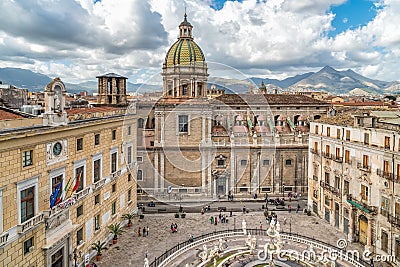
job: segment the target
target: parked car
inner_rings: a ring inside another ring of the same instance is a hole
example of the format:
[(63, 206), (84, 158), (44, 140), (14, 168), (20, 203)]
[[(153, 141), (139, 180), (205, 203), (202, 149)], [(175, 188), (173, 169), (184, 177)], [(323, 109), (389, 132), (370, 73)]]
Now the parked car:
[(155, 207), (155, 203), (152, 201), (151, 200), (148, 204), (147, 203), (148, 207)]

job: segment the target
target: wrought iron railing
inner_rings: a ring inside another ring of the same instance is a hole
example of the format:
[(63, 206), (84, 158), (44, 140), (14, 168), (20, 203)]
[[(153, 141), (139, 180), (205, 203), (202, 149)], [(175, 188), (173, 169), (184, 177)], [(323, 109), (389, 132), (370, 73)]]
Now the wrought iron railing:
[(336, 188), (323, 181), (320, 182), (322, 188), (323, 188), (333, 193), (334, 195), (339, 196), (340, 196), (340, 189), (338, 188)]
[(361, 162), (358, 162), (357, 164), (357, 168), (365, 172), (371, 173), (371, 167), (370, 165), (366, 165)]
[(388, 220), (391, 224), (395, 226), (400, 227), (400, 217), (391, 215), (390, 213), (388, 216)]
[(330, 159), (334, 158), (332, 154), (331, 153), (323, 152), (322, 151), (322, 156), (325, 158)]

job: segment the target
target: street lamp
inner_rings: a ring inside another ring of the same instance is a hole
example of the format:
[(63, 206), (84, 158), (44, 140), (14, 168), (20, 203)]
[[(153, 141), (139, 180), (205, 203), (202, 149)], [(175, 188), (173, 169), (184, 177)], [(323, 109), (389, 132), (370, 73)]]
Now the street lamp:
[(284, 198), (284, 190), (285, 192), (284, 188), (285, 190), (285, 186), (283, 183), (282, 186), (282, 198)]
[(81, 257), (81, 251), (78, 252), (76, 248), (75, 248), (73, 252), (74, 266), (76, 267), (78, 266), (77, 261), (78, 261), (78, 257)]
[(182, 212), (183, 210), (181, 204), (182, 197), (181, 193), (183, 193), (181, 191), (183, 190), (184, 184), (182, 184), (182, 188), (183, 189), (179, 190), (179, 195), (180, 205), (179, 212)]

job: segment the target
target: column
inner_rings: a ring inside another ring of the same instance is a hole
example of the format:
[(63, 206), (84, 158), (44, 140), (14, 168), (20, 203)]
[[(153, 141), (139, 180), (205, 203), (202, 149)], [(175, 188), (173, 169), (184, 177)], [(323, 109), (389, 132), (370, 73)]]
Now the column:
[(206, 118), (204, 113), (202, 113), (202, 141), (205, 141), (206, 140), (205, 127), (205, 120)]
[(155, 112), (154, 114), (155, 122), (154, 129), (155, 127), (154, 135), (155, 143), (156, 145), (159, 141), (158, 138), (159, 140), (158, 133), (158, 122), (160, 113), (159, 112)]
[(161, 139), (161, 143), (163, 146), (164, 142), (164, 130), (165, 124), (164, 126), (165, 120), (165, 114), (163, 111), (161, 114), (161, 127), (160, 131)]
[(236, 175), (235, 156), (235, 152), (233, 148), (231, 147), (230, 164), (230, 174), (231, 172), (230, 179), (231, 182), (230, 189), (232, 191), (232, 195), (235, 191), (236, 181), (237, 178)]
[(211, 116), (213, 116), (209, 113), (206, 113), (208, 121), (208, 127), (207, 131), (208, 129), (207, 136), (207, 141), (209, 142), (211, 139)]
[(208, 181), (208, 193), (211, 197), (213, 196), (212, 187), (212, 179), (211, 168), (211, 164), (208, 163), (211, 162), (211, 152), (209, 151), (207, 151), (207, 159), (206, 166), (209, 166), (207, 167)]
[[(352, 206), (349, 210), (349, 225), (348, 229), (349, 229), (348, 237), (348, 241), (351, 242), (353, 241), (353, 237), (354, 221), (354, 212), (352, 208)], [(321, 199), (320, 202), (322, 201)]]
[(158, 154), (158, 150), (155, 150), (154, 153), (154, 193), (155, 195), (158, 191), (158, 174), (159, 176), (158, 167), (159, 159)]
[(367, 235), (367, 246), (370, 250), (372, 243), (372, 219), (370, 218), (368, 218), (368, 222)]
[(160, 189), (161, 193), (165, 193), (164, 191), (165, 187), (164, 183), (165, 179), (165, 163), (164, 152), (162, 151), (160, 151)]
[(201, 154), (202, 173), (201, 174), (201, 191), (203, 195), (206, 193), (206, 169), (207, 171), (206, 164), (206, 153), (208, 153), (208, 151), (206, 152), (203, 147), (203, 150)]

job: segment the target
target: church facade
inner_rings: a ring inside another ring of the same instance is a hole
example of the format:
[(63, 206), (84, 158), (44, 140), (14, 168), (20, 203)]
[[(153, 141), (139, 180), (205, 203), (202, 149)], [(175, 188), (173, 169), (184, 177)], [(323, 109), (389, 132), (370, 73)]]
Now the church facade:
[(227, 195), (294, 192), (307, 192), (308, 141), (309, 121), (320, 117), (328, 111), (329, 104), (299, 94), (267, 94), (265, 85), (261, 85), (257, 93), (241, 94), (226, 94), (220, 93), (214, 97), (208, 97), (207, 87), (208, 69), (204, 54), (201, 49), (194, 41), (192, 35), (192, 26), (188, 21), (185, 13), (184, 21), (179, 25), (179, 38), (168, 51), (162, 67), (163, 87), (163, 97), (156, 102), (142, 101), (137, 102), (138, 130), (137, 142), (138, 154), (138, 171), (137, 182), (142, 191), (161, 198), (172, 198), (167, 194), (215, 198)]

